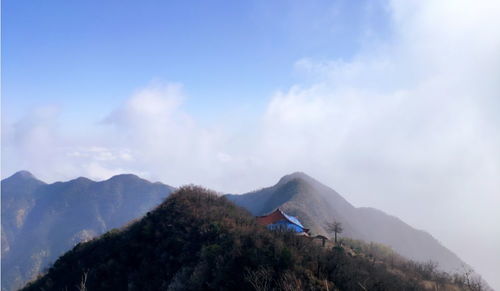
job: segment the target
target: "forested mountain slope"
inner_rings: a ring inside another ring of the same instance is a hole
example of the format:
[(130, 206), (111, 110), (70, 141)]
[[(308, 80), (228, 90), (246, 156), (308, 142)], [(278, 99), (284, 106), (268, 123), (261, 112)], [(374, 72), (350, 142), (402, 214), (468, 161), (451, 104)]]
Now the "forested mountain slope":
[(97, 239), (79, 244), (56, 261), (47, 274), (27, 286), (22, 290), (142, 290), (367, 290), (457, 290), (464, 289), (461, 281), (408, 261), (386, 262), (374, 252), (366, 253), (361, 245), (351, 247), (323, 247), (316, 241), (288, 232), (271, 231), (257, 223), (253, 216), (228, 200), (202, 188), (189, 186), (182, 188), (173, 194), (163, 203), (140, 220), (120, 230), (109, 232)]
[(47, 184), (37, 179), (28, 172), (23, 171), (1, 181), (2, 191), (2, 290), (14, 290), (39, 273), (50, 263), (55, 261), (59, 256), (79, 242), (84, 241), (101, 234), (113, 228), (120, 227), (132, 220), (140, 217), (157, 205), (175, 189), (160, 183), (152, 183), (133, 175), (119, 175), (102, 182), (97, 182), (84, 178), (80, 178), (65, 182)]

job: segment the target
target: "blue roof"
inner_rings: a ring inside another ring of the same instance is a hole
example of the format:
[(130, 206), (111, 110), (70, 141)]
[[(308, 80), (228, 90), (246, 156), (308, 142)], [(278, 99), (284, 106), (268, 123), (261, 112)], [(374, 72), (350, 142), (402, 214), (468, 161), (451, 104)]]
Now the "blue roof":
[(299, 226), (303, 229), (304, 229), (304, 227), (296, 217), (289, 215), (280, 210), (283, 215), (291, 222)]
[(304, 232), (304, 228), (288, 221), (284, 220), (280, 220), (280, 221), (274, 223), (267, 226), (269, 228), (267, 229), (275, 230), (284, 229), (299, 233), (300, 233)]

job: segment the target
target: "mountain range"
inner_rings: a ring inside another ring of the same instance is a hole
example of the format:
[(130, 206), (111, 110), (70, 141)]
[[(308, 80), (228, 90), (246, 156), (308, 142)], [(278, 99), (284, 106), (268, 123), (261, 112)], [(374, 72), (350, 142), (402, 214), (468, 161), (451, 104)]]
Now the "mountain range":
[(431, 264), (416, 263), (400, 257), (380, 246), (351, 241), (341, 246), (329, 242), (324, 246), (317, 240), (280, 229), (271, 231), (261, 224), (247, 211), (214, 192), (195, 186), (185, 186), (173, 193), (161, 204), (141, 219), (118, 230), (111, 231), (98, 238), (77, 245), (58, 259), (43, 276), (25, 286), (22, 291), (55, 290), (86, 290), (101, 291), (114, 290), (147, 291), (166, 290), (170, 291), (223, 290), (260, 291), (282, 290), (287, 291), (318, 290), (373, 290), (377, 291), (398, 290), (432, 290), (453, 291), (464, 290), (477, 291), (481, 285), (467, 281), (466, 277), (450, 275), (436, 271)]
[[(119, 175), (102, 182), (98, 182), (83, 178), (49, 184), (42, 182), (26, 171), (21, 171), (2, 181), (2, 291), (15, 290), (47, 269), (57, 258), (80, 242), (87, 241), (117, 227), (121, 227), (139, 219), (160, 203), (176, 189), (161, 183), (152, 183), (133, 175)], [(342, 236), (372, 242), (385, 244), (400, 254), (415, 261), (424, 262), (431, 260), (438, 263), (440, 269), (449, 272), (460, 272), (466, 264), (429, 234), (410, 226), (399, 219), (372, 208), (355, 207), (335, 191), (303, 173), (295, 173), (282, 177), (276, 185), (246, 194), (226, 194), (225, 198), (246, 209), (253, 215), (262, 215), (279, 208), (290, 214), (299, 218), (312, 233), (330, 236), (326, 225), (333, 221), (341, 222), (344, 229)]]
[(88, 240), (114, 228), (120, 227), (134, 219), (139, 218), (166, 198), (175, 188), (159, 183), (152, 183), (133, 175), (119, 175), (102, 182), (97, 182), (82, 177), (69, 181), (49, 184), (42, 182), (26, 171), (21, 171), (1, 181), (2, 223), (1, 238), (2, 290), (15, 290), (40, 273), (60, 256), (79, 242)]

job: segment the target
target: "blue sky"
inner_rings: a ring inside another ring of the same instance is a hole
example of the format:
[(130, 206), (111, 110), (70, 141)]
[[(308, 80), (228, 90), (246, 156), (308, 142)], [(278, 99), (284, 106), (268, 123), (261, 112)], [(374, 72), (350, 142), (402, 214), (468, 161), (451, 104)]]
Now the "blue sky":
[(84, 176), (100, 181), (125, 171), (175, 186), (191, 183), (200, 184), (222, 192), (240, 193), (273, 184), (283, 175), (302, 170), (335, 189), (355, 205), (375, 207), (397, 216), (415, 227), (427, 230), (480, 272), (495, 288), (500, 289), (500, 230), (496, 222), (500, 220), (500, 149), (500, 33), (500, 2), (495, 0), (255, 1), (65, 1), (3, 0), (2, 8), (2, 179), (23, 168), (48, 182)]
[(136, 89), (153, 80), (183, 82), (189, 96), (186, 106), (199, 116), (222, 113), (227, 107), (243, 104), (248, 111), (261, 110), (274, 90), (287, 87), (294, 82), (293, 64), (300, 58), (309, 57), (324, 59), (350, 59), (357, 50), (368, 26), (377, 38), (386, 35), (387, 26), (380, 14), (385, 12), (383, 6), (370, 5), (364, 1), (273, 1), (271, 5), (266, 1), (141, 1), (140, 5), (135, 1), (3, 1), (3, 109), (18, 117), (34, 106), (51, 103), (63, 106), (67, 122), (77, 122), (81, 119), (89, 122), (103, 116)]

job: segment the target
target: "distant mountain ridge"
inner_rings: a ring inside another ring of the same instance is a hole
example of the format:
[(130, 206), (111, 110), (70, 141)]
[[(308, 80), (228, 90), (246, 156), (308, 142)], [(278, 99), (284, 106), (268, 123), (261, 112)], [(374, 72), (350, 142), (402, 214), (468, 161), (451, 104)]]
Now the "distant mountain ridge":
[[(153, 183), (130, 174), (115, 176), (105, 181), (98, 182), (82, 177), (70, 181), (48, 184), (39, 180), (27, 171), (21, 171), (2, 181), (2, 291), (13, 290), (38, 274), (59, 256), (79, 242), (88, 240), (114, 228), (123, 226), (132, 220), (137, 219), (156, 206), (175, 189), (162, 183)], [(299, 217), (302, 223), (314, 233), (326, 234), (326, 223), (335, 220), (342, 222), (344, 229), (343, 236), (380, 243), (390, 246), (403, 256), (418, 261), (437, 260), (441, 269), (448, 272), (460, 271), (465, 263), (426, 232), (413, 228), (397, 218), (376, 209), (364, 207), (355, 207), (334, 190), (303, 173), (294, 173), (282, 177), (276, 185), (241, 195), (224, 195), (228, 199), (245, 208), (254, 215), (260, 215), (268, 213), (279, 207), (292, 215)]]
[(50, 263), (55, 261), (59, 256), (79, 242), (87, 240), (103, 233), (113, 228), (120, 227), (134, 219), (139, 218), (166, 198), (175, 188), (159, 183), (152, 183), (131, 174), (117, 175), (107, 180), (98, 182), (82, 177), (70, 181), (48, 184), (39, 180), (27, 171), (20, 171), (2, 181), (2, 237), (2, 290), (14, 290), (41, 272)]
[(438, 263), (440, 269), (449, 272), (459, 272), (465, 264), (459, 257), (443, 246), (433, 237), (428, 233), (414, 228), (395, 217), (373, 208), (362, 207), (356, 208), (335, 191), (307, 175), (299, 172), (282, 177), (276, 185), (249, 193), (238, 195), (229, 194), (225, 196), (235, 203), (245, 208), (255, 215), (262, 215), (270, 212), (279, 207), (292, 215), (299, 217), (303, 224), (315, 233), (327, 235), (326, 224), (334, 220), (340, 221), (344, 228), (343, 236), (380, 243), (390, 246), (397, 252), (410, 259), (423, 262), (431, 260)]

